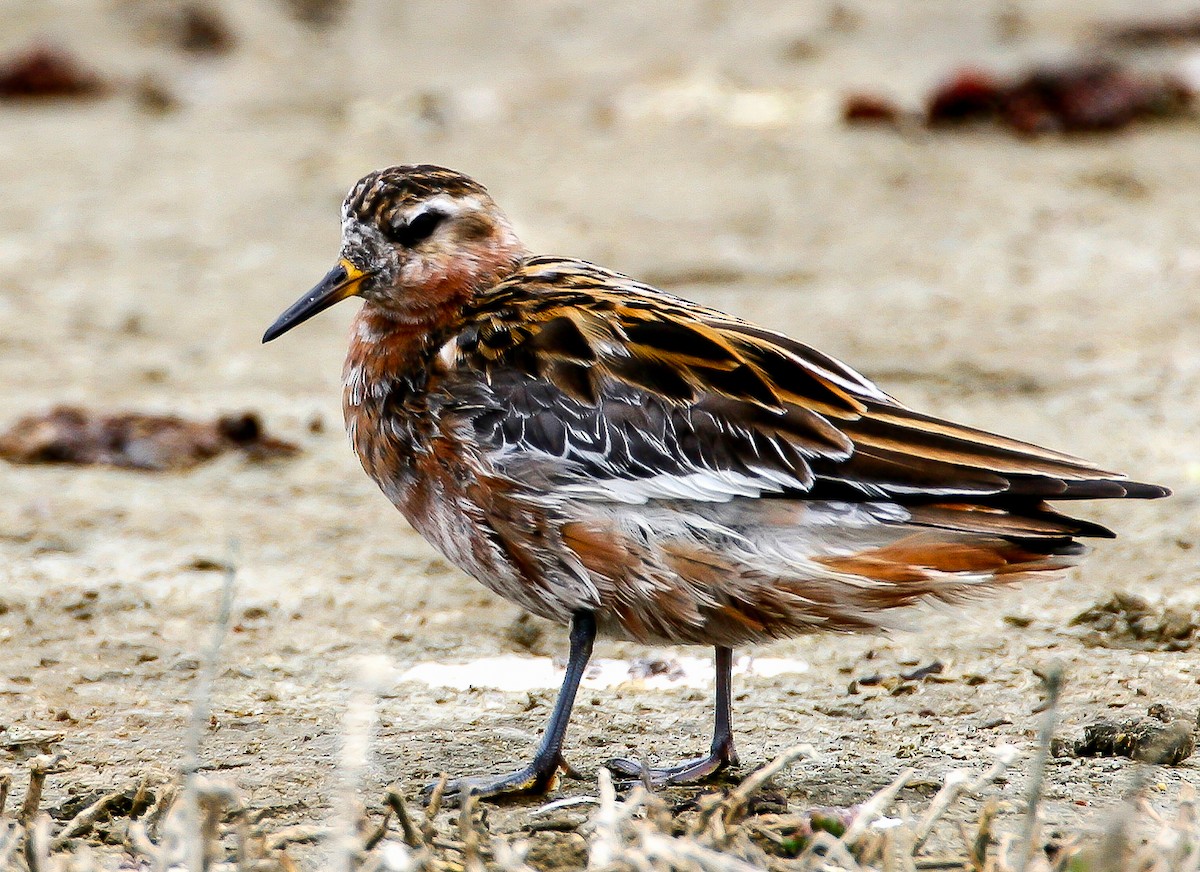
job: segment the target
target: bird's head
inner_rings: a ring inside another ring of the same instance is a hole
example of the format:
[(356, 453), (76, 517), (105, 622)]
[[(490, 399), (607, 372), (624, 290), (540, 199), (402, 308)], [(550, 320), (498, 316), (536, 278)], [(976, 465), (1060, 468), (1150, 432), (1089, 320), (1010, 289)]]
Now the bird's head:
[(508, 220), (481, 184), (455, 171), (428, 165), (406, 165), (379, 170), (364, 177), (351, 189), (342, 206), (342, 250), (338, 264), (308, 293), (282, 314), (264, 335), (263, 342), (269, 341), (350, 295), (362, 297), (401, 323), (417, 325), (435, 320), (445, 310), (465, 302), (476, 289), (504, 273), (525, 253)]

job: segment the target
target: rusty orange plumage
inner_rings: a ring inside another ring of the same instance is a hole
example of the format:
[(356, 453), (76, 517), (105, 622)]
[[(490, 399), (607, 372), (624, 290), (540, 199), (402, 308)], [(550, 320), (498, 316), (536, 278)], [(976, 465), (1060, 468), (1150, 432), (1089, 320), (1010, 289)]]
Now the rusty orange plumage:
[[(561, 764), (561, 747), (574, 695), (595, 635), (715, 646), (718, 670), (716, 730), (709, 755), (647, 774), (663, 784), (696, 780), (735, 760), (730, 724), (730, 670), (734, 645), (822, 630), (863, 631), (890, 626), (905, 609), (925, 600), (953, 600), (1071, 565), (1081, 555), (1080, 537), (1112, 535), (1106, 528), (1056, 512), (1046, 500), (1166, 496), (1166, 488), (1134, 482), (1070, 456), (922, 414), (899, 403), (851, 368), (787, 336), (676, 297), (581, 260), (530, 256), (482, 185), (454, 171), (424, 165), (395, 167), (370, 174), (353, 187), (343, 207), (343, 250), (339, 265), (268, 330), (265, 342), (348, 295), (363, 297), (346, 360), (343, 403), (350, 440), (366, 472), (420, 533), (470, 576), (534, 614), (571, 625), (571, 657), (558, 704), (533, 763), (510, 775), (458, 779), (450, 790), (488, 795), (545, 791)], [(612, 769), (636, 777), (640, 767), (617, 759)]]

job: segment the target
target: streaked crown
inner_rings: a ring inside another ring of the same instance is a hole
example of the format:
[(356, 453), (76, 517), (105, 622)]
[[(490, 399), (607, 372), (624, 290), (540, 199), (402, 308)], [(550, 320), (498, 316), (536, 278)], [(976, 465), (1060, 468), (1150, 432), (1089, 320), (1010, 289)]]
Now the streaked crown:
[(356, 218), (360, 221), (385, 226), (393, 221), (398, 213), (402, 213), (422, 202), (442, 195), (455, 199), (471, 197), (490, 198), (485, 187), (464, 174), (442, 167), (426, 164), (393, 166), (370, 173), (357, 182), (346, 198), (343, 209), (344, 216)]

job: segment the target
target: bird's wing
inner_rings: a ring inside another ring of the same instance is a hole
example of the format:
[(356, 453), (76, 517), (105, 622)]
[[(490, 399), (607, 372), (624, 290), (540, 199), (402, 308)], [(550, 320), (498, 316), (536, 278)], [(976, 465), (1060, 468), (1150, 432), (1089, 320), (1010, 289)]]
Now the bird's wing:
[(905, 407), (848, 366), (783, 335), (672, 296), (585, 262), (536, 257), (473, 305), (465, 328), (438, 355), (460, 381), (476, 381), (475, 390), (458, 390), (477, 437), (509, 476), (580, 498), (633, 502), (675, 499), (726, 501), (740, 496), (803, 495), (855, 500), (890, 499), (945, 502), (960, 497), (974, 502), (1001, 494), (1026, 500), (1160, 495), (1077, 458), (918, 413)]

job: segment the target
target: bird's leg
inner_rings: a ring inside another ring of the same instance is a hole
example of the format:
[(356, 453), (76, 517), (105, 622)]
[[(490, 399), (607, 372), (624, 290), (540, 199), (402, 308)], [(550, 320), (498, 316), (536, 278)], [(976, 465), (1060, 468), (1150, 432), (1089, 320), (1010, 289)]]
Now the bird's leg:
[[(578, 686), (591, 655), (597, 631), (595, 617), (591, 611), (578, 611), (572, 618), (570, 633), (570, 653), (563, 682), (552, 714), (534, 758), (528, 765), (512, 773), (493, 776), (476, 776), (453, 779), (447, 783), (444, 795), (446, 802), (453, 804), (470, 794), (482, 798), (539, 794), (550, 790), (558, 770), (566, 767), (561, 752)], [(434, 785), (425, 787), (426, 796), (432, 792)]]
[(716, 681), (715, 715), (713, 739), (709, 754), (702, 757), (690, 759), (671, 767), (647, 768), (635, 761), (621, 758), (610, 760), (605, 765), (616, 774), (631, 779), (649, 779), (652, 786), (664, 786), (700, 782), (727, 766), (737, 766), (738, 760), (733, 741), (731, 720), (732, 648), (717, 645), (715, 649)]

